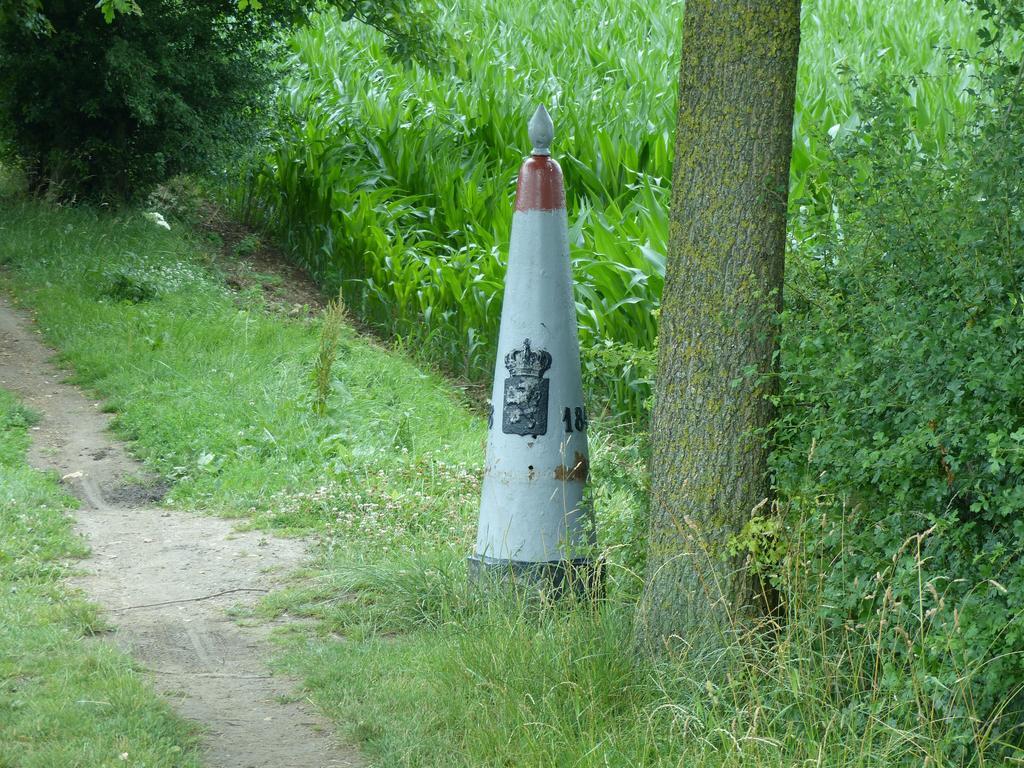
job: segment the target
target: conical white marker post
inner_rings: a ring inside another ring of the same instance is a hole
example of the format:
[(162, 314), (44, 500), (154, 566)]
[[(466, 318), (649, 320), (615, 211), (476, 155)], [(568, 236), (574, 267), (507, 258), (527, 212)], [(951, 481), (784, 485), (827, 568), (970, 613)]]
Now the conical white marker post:
[(496, 363), (476, 551), (469, 561), (471, 578), (488, 573), (529, 583), (544, 583), (561, 590), (568, 578), (574, 585), (589, 584), (593, 575), (586, 554), (593, 544), (593, 525), (583, 495), (589, 469), (586, 417), (583, 400), (577, 324), (569, 253), (567, 217), (561, 167), (549, 156), (554, 126), (544, 106), (539, 106), (528, 125), (533, 151), (519, 171)]

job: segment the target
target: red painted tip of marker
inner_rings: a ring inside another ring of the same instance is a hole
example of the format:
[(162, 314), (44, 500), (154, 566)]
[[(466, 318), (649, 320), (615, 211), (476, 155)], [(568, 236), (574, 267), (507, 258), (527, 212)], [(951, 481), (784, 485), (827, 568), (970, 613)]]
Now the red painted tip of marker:
[(558, 163), (548, 156), (532, 155), (523, 162), (519, 173), (516, 200), (516, 211), (540, 210), (545, 211), (558, 210), (566, 207), (562, 172)]

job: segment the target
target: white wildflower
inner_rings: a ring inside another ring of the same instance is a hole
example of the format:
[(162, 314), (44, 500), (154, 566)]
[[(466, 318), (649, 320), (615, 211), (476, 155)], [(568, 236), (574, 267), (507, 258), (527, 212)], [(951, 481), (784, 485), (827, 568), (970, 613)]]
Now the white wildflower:
[(160, 213), (155, 211), (151, 211), (144, 214), (145, 217), (157, 225), (167, 230), (171, 229), (170, 225)]

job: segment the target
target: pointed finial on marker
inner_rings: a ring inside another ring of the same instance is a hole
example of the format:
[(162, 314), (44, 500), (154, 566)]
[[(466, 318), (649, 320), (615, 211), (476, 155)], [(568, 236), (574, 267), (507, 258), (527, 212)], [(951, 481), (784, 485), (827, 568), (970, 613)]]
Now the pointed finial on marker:
[(550, 156), (550, 147), (554, 133), (553, 121), (542, 103), (537, 109), (529, 122), (528, 129), (529, 137), (533, 145), (532, 154), (538, 156)]

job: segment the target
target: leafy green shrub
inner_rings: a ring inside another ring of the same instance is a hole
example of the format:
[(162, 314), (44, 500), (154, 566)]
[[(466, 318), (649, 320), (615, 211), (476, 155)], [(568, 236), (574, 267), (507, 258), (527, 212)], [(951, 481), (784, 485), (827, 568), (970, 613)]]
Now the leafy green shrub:
[(637, 574), (643, 574), (646, 562), (649, 489), (647, 468), (649, 463), (650, 447), (647, 432), (625, 434), (618, 430), (612, 432), (595, 430), (591, 436), (591, 490), (599, 541), (612, 576), (616, 576), (620, 570), (631, 575), (632, 579), (620, 579), (621, 584), (628, 589), (638, 588), (643, 581)]
[(36, 424), (39, 419), (38, 415), (17, 403), (9, 405), (5, 404), (5, 408), (0, 411), (0, 434), (12, 429), (21, 429)]
[[(32, 185), (63, 197), (126, 198), (142, 196), (152, 185), (179, 173), (206, 169), (230, 147), (242, 147), (254, 140), (276, 66), (273, 43), (282, 31), (304, 20), (316, 3), (306, 0), (221, 1), (183, 0), (152, 0), (139, 5), (129, 0), (101, 0), (102, 14), (92, 4), (57, 0), (30, 0), (24, 13), (0, 5), (0, 134), (25, 164)], [(408, 53), (429, 35), (429, 24), (406, 0), (338, 0), (347, 13), (388, 32), (391, 52)]]
[(783, 406), (775, 464), (778, 483), (796, 518), (790, 533), (805, 546), (797, 557), (821, 583), (823, 620), (836, 630), (853, 627), (876, 639), (876, 668), (863, 671), (882, 691), (947, 724), (948, 754), (961, 761), (988, 745), (1024, 743), (1024, 281), (1024, 212), (1019, 202), (1024, 188), (1024, 107), (1019, 62), (995, 46), (976, 65), (984, 72), (976, 83), (979, 109), (941, 156), (914, 140), (899, 99), (914, 82), (884, 81), (864, 94), (860, 128), (835, 146), (829, 170), (835, 178), (832, 212), (826, 217), (808, 216), (794, 225), (799, 245), (791, 256), (782, 350)]
[(232, 248), (232, 254), (237, 257), (245, 257), (254, 253), (260, 249), (262, 244), (258, 235), (251, 233), (241, 238)]
[(34, 186), (56, 186), (61, 195), (126, 198), (174, 174), (205, 167), (221, 141), (243, 130), (240, 112), (268, 83), (268, 70), (258, 59), (263, 40), (270, 36), (269, 15), (248, 25), (229, 18), (224, 2), (147, 3), (145, 13), (121, 15), (110, 23), (89, 3), (45, 2), (42, 9), (52, 30), (42, 35), (13, 22), (0, 26), (0, 115), (4, 132), (26, 164)]
[(156, 212), (194, 227), (199, 225), (202, 212), (208, 196), (192, 176), (176, 176), (156, 186), (145, 199), (145, 209), (150, 212)]
[(159, 290), (143, 277), (134, 272), (124, 271), (119, 271), (112, 275), (108, 283), (100, 289), (102, 294), (117, 301), (127, 301), (131, 303), (139, 303), (150, 300), (156, 297)]

